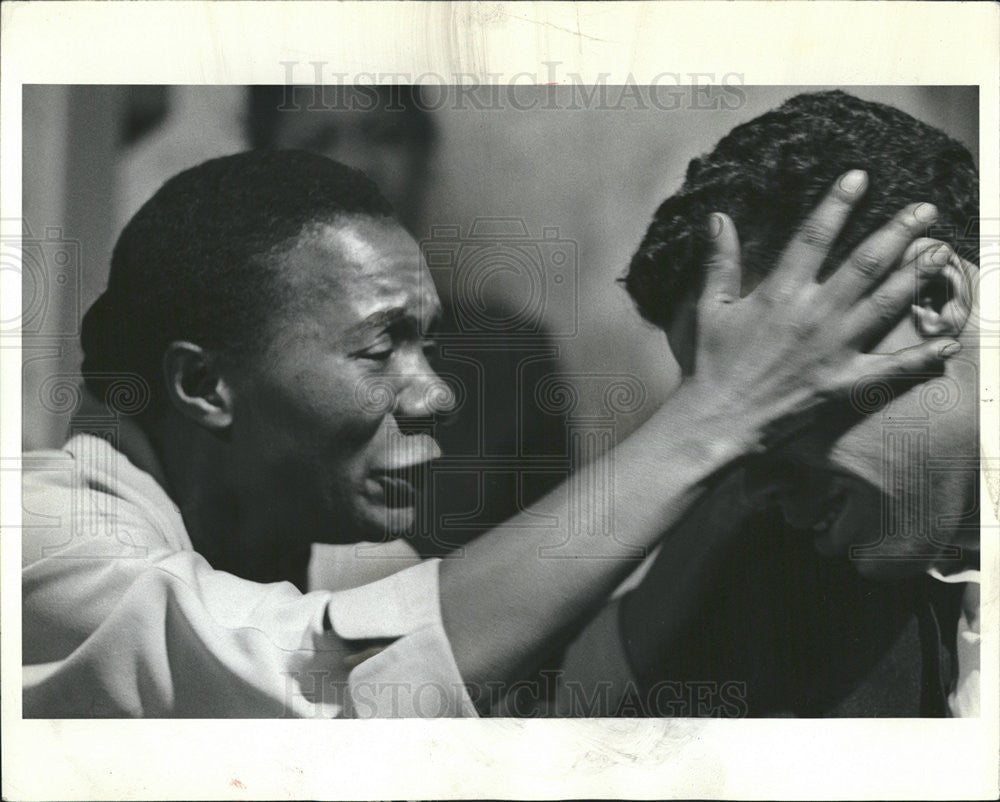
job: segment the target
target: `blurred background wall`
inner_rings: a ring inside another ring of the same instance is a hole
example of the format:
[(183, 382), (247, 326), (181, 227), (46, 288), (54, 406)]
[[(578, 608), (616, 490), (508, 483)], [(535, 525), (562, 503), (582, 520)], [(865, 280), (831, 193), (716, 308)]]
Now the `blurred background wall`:
[[(477, 107), (470, 101), (433, 102), (434, 148), (428, 153), (423, 197), (409, 224), (419, 239), (458, 229), (461, 235), (515, 222), (525, 238), (573, 243), (573, 288), (551, 286), (540, 311), (555, 347), (557, 365), (580, 396), (573, 415), (594, 417), (608, 414), (603, 385), (587, 377), (633, 376), (645, 390), (644, 399), (616, 415), (615, 437), (623, 436), (654, 409), (678, 380), (663, 336), (641, 322), (615, 279), (622, 274), (657, 204), (680, 185), (689, 159), (710, 149), (730, 128), (776, 106), (802, 88), (741, 86), (739, 95), (687, 97), (670, 111), (581, 99), (571, 87), (518, 87), (517, 102), (523, 106), (539, 99), (534, 109)], [(75, 338), (81, 315), (103, 289), (111, 250), (122, 225), (166, 178), (207, 158), (244, 149), (250, 140), (247, 123), (249, 89), (235, 86), (25, 86), (24, 91), (23, 189), (24, 199), (24, 344), (23, 441), (26, 449), (60, 445), (71, 406), (46, 396), (44, 384), (53, 374), (70, 376), (79, 370), (80, 352)], [(932, 87), (854, 87), (847, 90), (865, 98), (890, 103), (950, 133), (978, 154), (978, 97), (976, 88)], [(480, 290), (506, 308), (521, 309), (530, 290), (523, 275), (499, 270)]]

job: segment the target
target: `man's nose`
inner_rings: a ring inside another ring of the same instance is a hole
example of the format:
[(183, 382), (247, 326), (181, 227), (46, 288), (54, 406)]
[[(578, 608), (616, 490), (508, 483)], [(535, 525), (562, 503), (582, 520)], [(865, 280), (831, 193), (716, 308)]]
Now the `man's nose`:
[(454, 388), (425, 363), (422, 370), (416, 371), (406, 376), (397, 394), (395, 413), (397, 417), (406, 417), (427, 418), (446, 415), (452, 412), (456, 406), (456, 394)]

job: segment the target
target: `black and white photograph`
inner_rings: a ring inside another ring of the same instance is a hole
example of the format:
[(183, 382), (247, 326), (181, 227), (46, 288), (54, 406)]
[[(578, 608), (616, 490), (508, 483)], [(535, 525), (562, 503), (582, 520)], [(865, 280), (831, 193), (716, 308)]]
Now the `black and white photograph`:
[[(3, 312), (4, 375), (19, 374), (19, 428), (5, 431), (4, 480), (19, 479), (19, 518), (4, 517), (4, 585), (20, 580), (16, 610), (5, 597), (4, 708), (26, 727), (184, 727), (259, 727), (261, 745), (272, 727), (427, 727), (430, 740), (465, 737), (437, 724), (456, 717), (505, 734), (593, 732), (584, 771), (673, 754), (673, 744), (718, 736), (723, 763), (742, 740), (796, 741), (796, 731), (850, 739), (849, 728), (996, 727), (996, 561), (995, 324), (996, 206), (995, 92), (970, 81), (755, 81), (748, 70), (584, 74), (554, 58), (506, 75), (347, 70), (342, 60), (291, 51), (255, 81), (205, 80), (24, 81), (19, 86), (19, 214), (3, 214), (4, 291), (21, 301)], [(701, 785), (594, 785), (591, 797), (754, 798), (766, 792), (706, 778)], [(358, 798), (338, 786), (274, 786), (290, 797)], [(463, 789), (426, 792), (388, 783), (383, 798), (462, 798)], [(225, 787), (203, 788), (209, 798), (261, 798), (235, 773)], [(360, 757), (382, 730), (337, 729)], [(494, 798), (552, 798), (527, 782), (493, 790)], [(602, 731), (629, 733), (633, 744), (600, 759)], [(155, 782), (119, 797), (188, 795)], [(97, 786), (81, 786), (67, 798), (101, 798)], [(905, 799), (918, 780), (878, 794)], [(997, 766), (989, 741), (974, 765)]]

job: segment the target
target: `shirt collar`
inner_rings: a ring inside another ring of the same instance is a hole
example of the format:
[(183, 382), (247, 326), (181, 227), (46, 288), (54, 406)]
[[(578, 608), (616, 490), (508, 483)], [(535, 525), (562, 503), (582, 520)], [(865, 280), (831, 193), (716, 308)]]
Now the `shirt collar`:
[(110, 422), (114, 423), (117, 440), (115, 448), (132, 462), (136, 467), (152, 476), (165, 491), (169, 487), (162, 463), (150, 438), (134, 418), (112, 410), (106, 403), (82, 385), (80, 394), (81, 402), (72, 419), (71, 428), (73, 432), (85, 431), (90, 426), (105, 426)]
[(935, 566), (930, 568), (927, 572), (929, 576), (938, 581), (950, 584), (972, 582), (977, 584), (981, 584), (981, 573), (979, 569), (969, 568), (959, 569), (950, 573), (945, 573)]

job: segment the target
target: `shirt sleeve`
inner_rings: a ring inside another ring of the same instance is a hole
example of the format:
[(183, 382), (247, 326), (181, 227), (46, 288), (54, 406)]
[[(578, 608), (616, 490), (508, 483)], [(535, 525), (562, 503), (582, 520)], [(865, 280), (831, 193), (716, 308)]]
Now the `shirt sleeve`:
[(344, 642), (361, 646), (370, 642), (372, 647), (347, 657), (349, 663), (358, 662), (348, 678), (349, 693), (345, 700), (349, 714), (355, 717), (475, 717), (477, 712), (462, 680), (443, 627), (438, 584), (440, 560), (432, 559), (373, 583), (335, 593), (329, 605), (332, 628)]
[[(124, 503), (115, 505), (116, 537), (131, 544), (129, 550), (107, 547), (107, 521), (91, 530), (49, 534), (56, 547), (37, 542), (38, 533), (26, 529), (26, 551), (34, 552), (23, 568), (23, 716), (34, 718), (119, 717), (227, 717), (446, 716), (475, 715), (442, 627), (438, 589), (438, 560), (423, 562), (382, 581), (339, 593), (321, 591), (303, 594), (290, 583), (258, 584), (212, 568), (199, 553), (160, 547), (142, 512)], [(47, 500), (58, 499), (58, 488), (46, 488)]]

